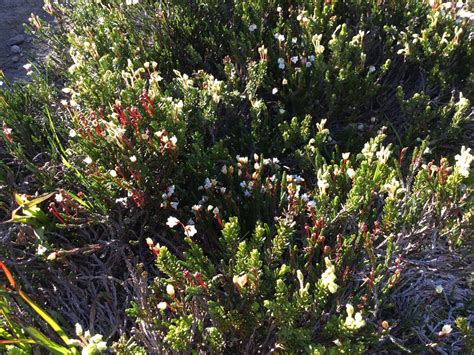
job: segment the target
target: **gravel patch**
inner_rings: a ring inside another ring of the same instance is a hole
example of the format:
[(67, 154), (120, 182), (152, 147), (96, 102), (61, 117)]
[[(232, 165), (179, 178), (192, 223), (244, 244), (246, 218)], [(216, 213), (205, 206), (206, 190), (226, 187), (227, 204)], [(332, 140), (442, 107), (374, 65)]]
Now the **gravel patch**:
[(43, 0), (0, 0), (0, 70), (2, 70), (9, 81), (27, 80), (26, 70), (22, 67), (34, 59), (34, 57), (44, 57), (46, 54), (46, 49), (32, 43), (31, 37), (26, 34), (24, 30), (23, 24), (27, 22), (32, 12), (43, 18), (47, 18), (47, 14), (42, 10)]

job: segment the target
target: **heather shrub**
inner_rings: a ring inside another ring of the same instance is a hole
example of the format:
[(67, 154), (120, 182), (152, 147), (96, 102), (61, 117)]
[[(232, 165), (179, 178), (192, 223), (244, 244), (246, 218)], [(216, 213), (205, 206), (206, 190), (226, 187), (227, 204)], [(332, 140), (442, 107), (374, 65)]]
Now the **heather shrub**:
[[(165, 277), (156, 278), (149, 291), (128, 311), (140, 320), (136, 335), (147, 345), (158, 344), (162, 350), (183, 351), (193, 349), (218, 352), (243, 349), (248, 352), (289, 351), (293, 349), (316, 353), (348, 352), (363, 353), (384, 339), (395, 321), (386, 302), (391, 290), (403, 272), (396, 241), (400, 234), (415, 229), (418, 221), (428, 217), (440, 221), (440, 212), (427, 211), (426, 206), (444, 205), (448, 215), (473, 205), (466, 200), (470, 193), (465, 190), (466, 176), (460, 153), (456, 166), (448, 166), (444, 159), (440, 164), (424, 164), (424, 145), (410, 157), (401, 155), (395, 160), (390, 149), (381, 145), (384, 136), (380, 135), (366, 144), (362, 152), (353, 159), (346, 153), (330, 162), (322, 156), (314, 138), (308, 145), (308, 159), (316, 161), (313, 181), (286, 172), (272, 159), (240, 157), (233, 164), (224, 166), (218, 176), (206, 180), (201, 188), (203, 196), (188, 215), (169, 216), (167, 226), (187, 243), (187, 248), (177, 256), (170, 248), (149, 238), (147, 244), (156, 257), (156, 265)], [(466, 216), (460, 219), (445, 217), (437, 227), (454, 242), (459, 242), (466, 234), (470, 222)], [(323, 143), (329, 132), (320, 124), (319, 136)]]
[[(189, 2), (174, 1), (167, 4), (143, 1), (129, 6), (122, 1), (93, 2), (79, 1), (72, 5), (55, 2), (47, 6), (62, 27), (58, 30), (35, 18), (30, 28), (41, 37), (48, 39), (55, 50), (54, 71), (66, 79), (68, 105), (79, 105), (82, 110), (107, 109), (118, 98), (125, 106), (135, 104), (138, 96), (148, 87), (152, 72), (165, 79), (161, 85), (174, 78), (176, 69), (189, 76), (200, 70), (212, 75), (231, 91), (238, 90), (241, 96), (235, 106), (226, 111), (218, 101), (220, 125), (215, 125), (217, 140), (228, 132), (218, 128), (231, 127), (255, 131), (245, 143), (269, 154), (277, 154), (282, 142), (277, 127), (295, 117), (300, 121), (309, 114), (313, 123), (327, 117), (329, 128), (338, 128), (332, 133), (346, 146), (347, 136), (357, 150), (382, 124), (394, 130), (404, 146), (412, 143), (415, 138), (429, 135), (444, 142), (457, 138), (469, 112), (469, 97), (472, 91), (472, 81), (469, 66), (464, 65), (472, 55), (472, 41), (469, 22), (456, 18), (452, 12), (432, 9), (421, 1), (375, 3), (306, 1), (300, 3), (278, 4), (271, 2)], [(277, 135), (274, 140), (264, 140), (268, 134)], [(354, 139), (356, 135), (366, 135), (362, 140)], [(353, 129), (361, 124), (361, 132)], [(260, 60), (266, 65), (256, 65)]]
[[(30, 291), (42, 296), (44, 310), (11, 322), (12, 314), (25, 312), (17, 287), (0, 289), (0, 335), (8, 340), (8, 350), (31, 351), (38, 345), (64, 352), (100, 353), (109, 345), (118, 353), (189, 352), (243, 352), (361, 353), (383, 349), (406, 351), (409, 346), (391, 335), (405, 332), (392, 296), (409, 263), (404, 263), (406, 243), (424, 252), (437, 241), (462, 254), (471, 242), (473, 217), (470, 141), (472, 137), (472, 23), (455, 10), (421, 1), (180, 1), (45, 1), (45, 8), (57, 21), (52, 25), (33, 15), (27, 29), (51, 48), (50, 61), (28, 68), (30, 83), (10, 84), (0, 94), (1, 145), (0, 196), (4, 226), (10, 227), (0, 252), (26, 280), (35, 276)], [(455, 309), (456, 322), (446, 323), (464, 337), (457, 349), (469, 350), (470, 313), (464, 308)], [(451, 332), (444, 328), (433, 336), (442, 349)], [(47, 300), (50, 286), (68, 297)], [(62, 327), (43, 318), (48, 311), (61, 320)], [(418, 237), (426, 231), (432, 234), (431, 240)], [(28, 260), (18, 267), (15, 260)]]

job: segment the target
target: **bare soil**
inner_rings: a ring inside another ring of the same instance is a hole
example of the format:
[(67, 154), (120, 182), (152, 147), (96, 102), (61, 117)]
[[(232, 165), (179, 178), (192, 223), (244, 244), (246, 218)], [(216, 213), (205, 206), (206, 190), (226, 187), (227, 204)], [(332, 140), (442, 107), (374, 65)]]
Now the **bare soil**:
[(46, 55), (46, 51), (39, 46), (34, 44), (29, 36), (25, 33), (23, 24), (28, 23), (28, 19), (33, 13), (43, 18), (48, 18), (42, 8), (43, 4), (43, 0), (0, 0), (0, 68), (5, 74), (9, 81), (27, 80), (26, 71), (23, 66), (33, 60), (34, 57)]

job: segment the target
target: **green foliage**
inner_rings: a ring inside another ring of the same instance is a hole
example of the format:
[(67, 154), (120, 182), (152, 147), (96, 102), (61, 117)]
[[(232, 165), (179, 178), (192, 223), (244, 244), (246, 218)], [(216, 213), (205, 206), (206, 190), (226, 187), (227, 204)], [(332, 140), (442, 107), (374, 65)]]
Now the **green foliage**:
[[(400, 239), (420, 228), (432, 230), (454, 248), (469, 240), (473, 219), (470, 135), (472, 112), (472, 25), (453, 11), (418, 0), (349, 1), (191, 0), (45, 1), (45, 8), (56, 20), (54, 26), (33, 15), (27, 30), (49, 45), (52, 60), (29, 71), (31, 81), (22, 85), (6, 83), (0, 94), (1, 147), (0, 184), (2, 210), (14, 211), (4, 220), (33, 226), (35, 241), (22, 247), (27, 260), (34, 254), (53, 265), (66, 256), (94, 251), (111, 241), (118, 250), (127, 250), (127, 259), (109, 279), (116, 280), (131, 272), (135, 288), (119, 298), (130, 301), (124, 333), (113, 346), (118, 353), (179, 352), (255, 352), (362, 353), (374, 350), (389, 331), (381, 324), (395, 317), (387, 301), (403, 271), (400, 265)], [(95, 354), (107, 346), (102, 338), (78, 329), (78, 345)], [(461, 319), (458, 326), (469, 345), (468, 326)], [(10, 303), (3, 303), (3, 321), (11, 316)], [(29, 334), (38, 342), (47, 341), (32, 330)], [(110, 333), (117, 335), (117, 324), (110, 325)], [(26, 350), (30, 343), (24, 342), (15, 349)], [(25, 335), (23, 330), (14, 327), (15, 336)], [(144, 241), (157, 260), (154, 265)], [(146, 280), (139, 286), (135, 272)]]
[(468, 353), (469, 352), (473, 351), (474, 347), (474, 337), (472, 333), (471, 329), (466, 318), (464, 317), (458, 317), (455, 322), (457, 327), (459, 328), (463, 335), (464, 340), (465, 344), (465, 349)]
[[(345, 155), (343, 159), (330, 162), (323, 158), (317, 174), (319, 180), (311, 188), (302, 177), (284, 174), (277, 180), (275, 172), (256, 155), (255, 160), (239, 157), (234, 166), (227, 166), (227, 175), (210, 179), (204, 190), (209, 195), (223, 187), (230, 193), (234, 179), (240, 181), (241, 190), (231, 193), (244, 204), (263, 205), (257, 202), (269, 195), (280, 196), (281, 210), (274, 210), (270, 225), (257, 220), (253, 229), (243, 230), (239, 219), (231, 217), (221, 225), (221, 211), (229, 210), (225, 204), (229, 194), (212, 201), (213, 205), (208, 209), (210, 199), (204, 198), (195, 210), (195, 223), (186, 225), (178, 221), (168, 226), (181, 225), (188, 248), (182, 259), (172, 256), (168, 248), (149, 241), (149, 246), (157, 255), (157, 267), (169, 279), (156, 289), (160, 318), (153, 326), (167, 331), (162, 347), (182, 351), (189, 349), (261, 349), (266, 352), (270, 349), (337, 352), (342, 350), (362, 353), (375, 345), (383, 333), (374, 332), (374, 325), (383, 320), (373, 311), (382, 305), (401, 274), (392, 237), (402, 230), (416, 229), (418, 221), (426, 218), (426, 206), (450, 205), (449, 209), (468, 208), (462, 186), (466, 179), (459, 154), (456, 166), (450, 167), (444, 159), (439, 166), (423, 164), (423, 154), (416, 149), (411, 160), (407, 155), (393, 160), (390, 145), (384, 147), (382, 134), (368, 142), (354, 160)], [(466, 221), (441, 217), (444, 212), (435, 209), (429, 212), (447, 238), (457, 239), (457, 232), (467, 227)], [(208, 238), (200, 233), (220, 228), (219, 248), (208, 251), (201, 245)], [(254, 168), (252, 174), (243, 174), (244, 165)], [(150, 316), (144, 315), (137, 317), (145, 322)], [(316, 148), (312, 155), (321, 156), (321, 152)], [(191, 225), (198, 232), (188, 234)], [(341, 203), (331, 203), (337, 197)], [(357, 313), (351, 304), (357, 304)], [(252, 190), (247, 189), (253, 180)], [(405, 181), (415, 181), (408, 186)], [(252, 181), (245, 181), (248, 175)]]
[[(48, 76), (33, 73), (34, 81), (23, 88), (2, 92), (0, 116), (12, 133), (6, 141), (10, 154), (32, 171), (43, 187), (54, 188), (53, 178), (62, 164), (65, 168), (63, 182), (86, 194), (94, 211), (106, 216), (116, 209), (135, 207), (153, 209), (171, 205), (162, 192), (172, 185), (194, 188), (216, 164), (231, 155), (259, 152), (267, 156), (285, 157), (285, 163), (296, 161), (294, 168), (304, 169), (304, 146), (316, 131), (316, 123), (324, 117), (342, 151), (358, 150), (382, 123), (395, 130), (399, 147), (409, 146), (426, 131), (437, 142), (431, 149), (459, 139), (470, 113), (469, 88), (457, 67), (473, 55), (468, 22), (455, 23), (452, 14), (432, 10), (420, 1), (378, 3), (305, 1), (297, 6), (278, 6), (272, 2), (172, 1), (166, 4), (144, 1), (131, 5), (116, 1), (79, 1), (74, 3), (48, 2), (47, 10), (62, 24), (58, 29), (33, 16), (29, 28), (40, 38), (48, 38), (57, 57), (50, 71), (60, 75), (66, 83), (62, 89), (52, 87)], [(58, 165), (44, 169), (44, 162), (34, 161), (31, 151), (45, 151)], [(420, 92), (415, 78), (420, 74), (429, 86)], [(67, 222), (63, 211), (58, 208), (61, 219)], [(362, 127), (355, 138), (354, 126)]]

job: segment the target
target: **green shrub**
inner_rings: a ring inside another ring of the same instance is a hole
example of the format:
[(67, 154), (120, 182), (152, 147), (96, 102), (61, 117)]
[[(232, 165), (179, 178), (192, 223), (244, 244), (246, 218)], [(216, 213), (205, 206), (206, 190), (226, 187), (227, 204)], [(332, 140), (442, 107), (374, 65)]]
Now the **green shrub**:
[[(262, 352), (361, 353), (384, 347), (397, 320), (390, 297), (397, 280), (403, 276), (401, 240), (415, 236), (417, 228), (432, 230), (454, 249), (469, 241), (473, 219), (470, 141), (472, 110), (472, 24), (452, 11), (420, 1), (222, 1), (80, 0), (45, 2), (45, 9), (57, 19), (54, 26), (33, 15), (27, 29), (51, 48), (51, 61), (30, 70), (30, 83), (10, 85), (0, 95), (1, 144), (0, 191), (2, 209), (14, 211), (7, 221), (31, 225), (33, 232), (27, 244), (13, 243), (16, 253), (1, 247), (0, 256), (33, 255), (46, 269), (64, 262), (80, 263), (68, 257), (92, 253), (110, 263), (126, 249), (109, 280), (132, 279), (119, 296), (131, 305), (115, 313), (126, 318), (119, 334), (109, 319), (97, 320), (113, 337), (115, 351), (126, 354), (162, 351)], [(103, 338), (88, 336), (80, 344), (93, 350)], [(51, 286), (50, 279), (39, 277), (36, 285)], [(466, 335), (469, 326), (459, 321), (461, 332)], [(427, 242), (417, 239), (413, 243), (423, 248)]]
[[(167, 223), (172, 230), (176, 229), (188, 246), (181, 256), (174, 255), (168, 247), (147, 239), (151, 251), (157, 255), (156, 266), (166, 277), (156, 278), (137, 316), (140, 322), (150, 322), (146, 329), (155, 332), (155, 340), (162, 348), (180, 351), (195, 349), (215, 352), (244, 349), (249, 352), (299, 349), (306, 352), (349, 352), (362, 353), (375, 346), (392, 322), (390, 311), (384, 309), (392, 288), (402, 273), (396, 242), (399, 235), (417, 228), (418, 221), (429, 218), (446, 237), (457, 243), (470, 223), (467, 219), (443, 218), (442, 214), (472, 208), (472, 202), (466, 202), (466, 165), (472, 158), (464, 149), (454, 166), (448, 166), (445, 159), (438, 166), (432, 163), (424, 164), (423, 146), (410, 157), (393, 158), (390, 148), (380, 144), (385, 136), (381, 135), (368, 142), (354, 160), (343, 154), (343, 159), (330, 161), (321, 157), (319, 148), (314, 146), (308, 158), (316, 158), (315, 176), (319, 179), (311, 183), (300, 176), (290, 175), (271, 164), (271, 159), (241, 157), (220, 174), (203, 185), (203, 199), (193, 207), (194, 215), (187, 223), (171, 215)], [(209, 238), (220, 228), (217, 244), (209, 248), (214, 239)], [(233, 212), (233, 201), (239, 201), (240, 207)], [(442, 206), (447, 209), (442, 212), (434, 206)], [(143, 324), (136, 334), (145, 330)]]

